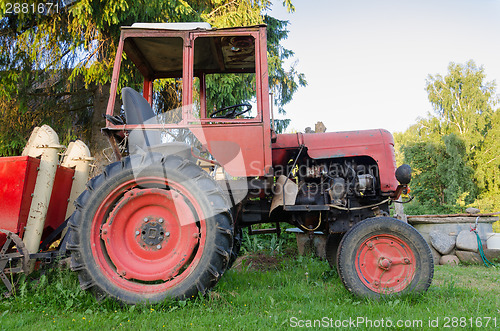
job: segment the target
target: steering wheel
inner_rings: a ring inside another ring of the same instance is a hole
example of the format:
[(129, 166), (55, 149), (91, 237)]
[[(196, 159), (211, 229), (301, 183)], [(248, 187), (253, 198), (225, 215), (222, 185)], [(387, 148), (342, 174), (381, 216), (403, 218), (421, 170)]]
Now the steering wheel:
[[(239, 104), (226, 107), (217, 110), (210, 115), (211, 118), (224, 118), (233, 119), (236, 117), (248, 112), (252, 109), (252, 105), (251, 105), (247, 103), (241, 103), (243, 104)], [(231, 110), (229, 112), (223, 115), (219, 116), (214, 116), (216, 115), (227, 110)], [(237, 112), (236, 111), (237, 107), (245, 107), (247, 108), (241, 111)]]

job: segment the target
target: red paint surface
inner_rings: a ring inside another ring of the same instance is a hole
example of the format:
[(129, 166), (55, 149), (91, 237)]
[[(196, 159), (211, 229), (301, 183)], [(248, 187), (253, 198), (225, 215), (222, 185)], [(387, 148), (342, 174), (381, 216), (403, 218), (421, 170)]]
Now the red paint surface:
[(42, 241), (47, 236), (61, 224), (65, 221), (66, 212), (73, 182), (74, 170), (66, 167), (58, 166), (56, 173), (51, 197), (46, 217), (46, 220), (42, 237)]
[[(38, 173), (37, 168), (40, 163), (39, 159), (27, 156), (18, 156), (14, 157), (4, 157), (0, 158), (0, 206), (1, 213), (0, 220), (0, 228), (17, 234), (22, 238), (29, 213), (30, 207)], [(71, 188), (74, 170), (58, 166), (52, 193), (47, 213), (43, 236), (44, 239), (49, 233), (60, 225), (64, 220)]]
[(414, 277), (416, 269), (415, 258), (411, 249), (407, 243), (396, 237), (388, 234), (380, 234), (369, 238), (361, 244), (356, 253), (355, 267), (360, 280), (369, 288), (374, 292), (387, 294), (400, 292), (409, 286)]
[(191, 130), (197, 137), (203, 145), (207, 146), (208, 150), (213, 154), (218, 162), (224, 165), (225, 170), (232, 176), (246, 177), (259, 176), (265, 173), (265, 152), (262, 132), (263, 128), (261, 124), (251, 125), (247, 124), (244, 126), (230, 125), (224, 126), (215, 126), (205, 125), (201, 128), (191, 128)]
[[(101, 227), (102, 233), (101, 238), (104, 242), (108, 253), (116, 268), (118, 274), (123, 274), (124, 279), (134, 279), (144, 281), (168, 280), (177, 276), (180, 270), (190, 262), (189, 258), (195, 253), (195, 248), (198, 242), (199, 231), (196, 225), (196, 218), (184, 200), (183, 196), (174, 191), (158, 189), (134, 189), (127, 192), (110, 214), (108, 221)], [(162, 241), (157, 245), (149, 245), (141, 238), (151, 235), (143, 230), (147, 224), (161, 225)], [(144, 222), (145, 218), (149, 222)]]
[(0, 208), (1, 212), (0, 221), (0, 228), (17, 234), (21, 236), (24, 232), (24, 227), (26, 224), (32, 199), (31, 195), (34, 190), (37, 173), (37, 168), (41, 160), (26, 156), (17, 156), (15, 157), (4, 157), (0, 158)]

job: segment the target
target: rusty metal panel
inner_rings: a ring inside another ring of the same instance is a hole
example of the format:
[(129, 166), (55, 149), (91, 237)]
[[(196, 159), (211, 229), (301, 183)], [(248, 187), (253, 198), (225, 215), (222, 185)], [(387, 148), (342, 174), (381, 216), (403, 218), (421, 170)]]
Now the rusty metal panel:
[(245, 177), (264, 176), (266, 166), (263, 146), (265, 142), (263, 140), (263, 126), (262, 125), (245, 125), (238, 126), (234, 125), (230, 126), (228, 125), (223, 127), (206, 125), (206, 126), (190, 129), (200, 141), (210, 152), (231, 176)]
[(29, 156), (18, 156), (14, 157), (4, 157), (0, 158), (0, 208), (1, 212), (0, 221), (0, 228), (17, 234), (22, 237), (29, 212), (32, 198), (31, 194), (33, 193), (36, 181), (37, 174), (37, 170), (40, 160)]

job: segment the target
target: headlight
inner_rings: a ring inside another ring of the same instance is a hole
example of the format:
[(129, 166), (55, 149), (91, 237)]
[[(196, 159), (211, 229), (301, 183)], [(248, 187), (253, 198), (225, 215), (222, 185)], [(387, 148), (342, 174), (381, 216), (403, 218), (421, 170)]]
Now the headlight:
[(401, 184), (405, 185), (410, 183), (411, 179), (411, 173), (412, 171), (410, 166), (406, 164), (402, 164), (404, 165), (399, 166), (396, 171), (395, 174), (396, 178)]

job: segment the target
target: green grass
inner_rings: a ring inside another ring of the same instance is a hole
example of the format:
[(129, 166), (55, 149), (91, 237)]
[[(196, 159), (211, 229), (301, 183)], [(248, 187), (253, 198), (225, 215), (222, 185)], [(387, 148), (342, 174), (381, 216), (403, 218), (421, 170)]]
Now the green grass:
[[(46, 330), (53, 329), (96, 330), (124, 329), (128, 330), (193, 329), (243, 330), (250, 329), (286, 329), (296, 322), (328, 319), (343, 320), (362, 318), (378, 321), (390, 319), (394, 324), (398, 320), (407, 321), (422, 320), (423, 329), (429, 329), (429, 320), (439, 319), (440, 327), (444, 326), (445, 318), (465, 317), (469, 326), (471, 317), (474, 325), (480, 316), (485, 324), (485, 317), (497, 318), (496, 326), (500, 326), (500, 270), (481, 266), (452, 267), (444, 266), (437, 267), (433, 284), (427, 293), (377, 302), (361, 300), (350, 295), (343, 286), (335, 271), (331, 270), (326, 262), (309, 257), (276, 257), (252, 254), (246, 257), (225, 274), (222, 279), (209, 295), (188, 301), (168, 302), (153, 306), (123, 306), (111, 301), (96, 303), (91, 294), (80, 290), (76, 275), (68, 270), (53, 269), (28, 281), (21, 281), (14, 297), (0, 299), (0, 330)], [(373, 329), (363, 324), (358, 325), (361, 329)], [(493, 329), (495, 324), (491, 320), (487, 329)], [(477, 328), (459, 328), (464, 330)], [(449, 326), (454, 322), (450, 319)]]

